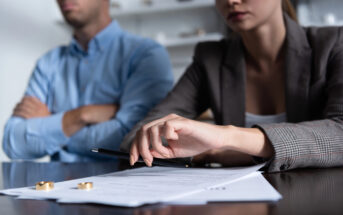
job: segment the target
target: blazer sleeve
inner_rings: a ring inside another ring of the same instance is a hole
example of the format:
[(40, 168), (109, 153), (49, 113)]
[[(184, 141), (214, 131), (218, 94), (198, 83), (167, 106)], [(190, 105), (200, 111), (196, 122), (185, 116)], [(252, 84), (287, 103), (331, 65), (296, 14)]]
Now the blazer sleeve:
[(295, 124), (289, 123), (262, 125), (257, 125), (267, 136), (274, 148), (275, 152), (275, 156), (269, 161), (266, 169), (270, 172), (283, 171), (297, 168), (312, 167), (331, 167), (343, 165), (343, 40), (341, 36), (336, 46), (332, 51), (331, 57), (327, 66), (325, 93), (327, 98), (322, 120), (303, 122)]
[(176, 85), (163, 101), (150, 111), (144, 119), (135, 125), (133, 129), (127, 134), (122, 143), (120, 147), (121, 151), (129, 151), (132, 142), (137, 132), (143, 125), (172, 113), (188, 118), (193, 119), (197, 117), (209, 107), (208, 101), (209, 101), (208, 97), (207, 84), (205, 80), (206, 76), (204, 71), (204, 67), (201, 60), (199, 46), (197, 46), (195, 50), (195, 55), (192, 63), (187, 69)]

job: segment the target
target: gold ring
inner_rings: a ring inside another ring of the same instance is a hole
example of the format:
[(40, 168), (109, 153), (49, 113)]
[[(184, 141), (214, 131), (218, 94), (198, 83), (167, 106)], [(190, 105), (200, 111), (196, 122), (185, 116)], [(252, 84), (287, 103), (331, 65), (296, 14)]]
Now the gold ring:
[(89, 190), (93, 188), (93, 183), (91, 182), (83, 182), (78, 184), (78, 189), (85, 190)]
[(50, 181), (43, 181), (36, 183), (36, 187), (35, 185), (36, 190), (49, 191), (53, 189), (54, 187), (54, 182)]

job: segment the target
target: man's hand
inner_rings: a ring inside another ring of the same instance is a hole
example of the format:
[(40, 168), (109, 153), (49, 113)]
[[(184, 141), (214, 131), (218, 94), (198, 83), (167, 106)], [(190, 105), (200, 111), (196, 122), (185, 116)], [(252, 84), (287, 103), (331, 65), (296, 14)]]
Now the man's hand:
[(21, 100), (21, 102), (17, 104), (13, 112), (13, 116), (21, 117), (27, 119), (42, 117), (46, 117), (51, 115), (51, 114), (47, 106), (38, 99), (34, 97), (26, 96)]
[(86, 106), (83, 106), (79, 108), (66, 112), (64, 115), (62, 124), (63, 130), (66, 136), (71, 136), (87, 125), (92, 124), (96, 124), (108, 121), (113, 118), (116, 114), (118, 110), (118, 106), (116, 105), (90, 105)]

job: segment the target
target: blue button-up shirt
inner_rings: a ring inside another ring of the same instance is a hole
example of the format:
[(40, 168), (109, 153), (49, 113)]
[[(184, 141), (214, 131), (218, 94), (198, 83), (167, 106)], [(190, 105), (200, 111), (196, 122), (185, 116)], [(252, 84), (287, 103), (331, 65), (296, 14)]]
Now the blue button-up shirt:
[[(142, 119), (151, 108), (164, 98), (173, 86), (173, 77), (169, 57), (165, 49), (152, 40), (146, 39), (127, 33), (120, 28), (117, 22), (113, 22), (94, 37), (88, 44), (88, 50), (84, 51), (74, 38), (70, 45), (56, 48), (45, 55), (38, 61), (30, 79), (25, 95), (37, 97), (47, 105), (52, 115), (44, 118), (34, 118), (26, 120), (19, 117), (11, 117), (7, 123), (5, 129), (3, 141), (4, 150), (11, 159), (28, 159), (39, 158), (49, 154), (54, 159), (67, 162), (84, 161), (102, 158), (90, 152), (90, 149), (98, 147), (113, 149), (118, 149), (123, 138), (138, 121)], [(66, 137), (62, 129), (62, 119), (65, 112), (89, 104), (118, 104), (120, 108), (115, 117), (109, 121), (85, 127), (71, 137)]]

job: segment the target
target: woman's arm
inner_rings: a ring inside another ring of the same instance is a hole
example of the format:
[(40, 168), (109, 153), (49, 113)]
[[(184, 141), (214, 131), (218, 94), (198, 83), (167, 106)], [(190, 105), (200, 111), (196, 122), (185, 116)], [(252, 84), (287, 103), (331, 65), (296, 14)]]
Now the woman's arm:
[[(154, 157), (159, 158), (170, 158), (189, 157), (194, 156), (209, 150), (228, 150), (235, 151), (255, 156), (266, 158), (271, 158), (274, 153), (272, 146), (263, 133), (263, 132), (256, 128), (240, 128), (232, 126), (221, 126), (204, 123), (192, 120), (172, 114), (154, 121), (145, 125), (139, 130), (133, 143), (130, 151), (131, 157), (130, 162), (132, 166), (138, 159), (140, 154), (147, 165), (151, 166)], [(168, 147), (162, 144), (161, 136), (168, 142)]]
[[(298, 123), (286, 123), (263, 125), (256, 126), (264, 132), (274, 147), (275, 155), (268, 165), (268, 171), (283, 171), (298, 168), (313, 167), (318, 168), (339, 166), (343, 166), (343, 28), (340, 28), (340, 32), (336, 43), (331, 50), (326, 66), (322, 70), (322, 74), (316, 76), (315, 82), (310, 85), (314, 88), (323, 85), (323, 101), (321, 105), (323, 105), (322, 116), (322, 120), (310, 121)], [(314, 109), (318, 107), (310, 107)]]
[[(322, 55), (330, 57), (321, 61), (320, 73), (314, 76), (308, 93), (311, 94), (312, 87), (322, 90), (321, 106), (326, 106), (322, 109), (321, 120), (303, 122), (299, 123), (285, 123), (257, 125), (252, 129), (230, 127), (198, 124), (200, 122), (190, 122), (182, 118), (182, 121), (187, 124), (177, 123), (182, 129), (175, 128), (174, 137), (170, 139), (171, 146), (167, 147), (160, 147), (156, 143), (151, 152), (148, 151), (149, 147), (144, 143), (152, 141), (147, 132), (164, 132), (145, 126), (138, 132), (138, 136), (135, 141), (136, 144), (131, 149), (132, 156), (134, 161), (138, 153), (150, 159), (154, 156), (169, 157), (182, 156), (181, 148), (185, 147), (184, 153), (190, 156), (212, 149), (225, 150), (220, 148), (225, 140), (230, 149), (269, 159), (267, 171), (271, 172), (288, 170), (297, 168), (312, 167), (331, 167), (343, 165), (343, 51), (343, 28), (340, 28), (336, 43), (331, 47), (325, 48), (329, 52)], [(185, 126), (190, 123), (193, 126)]]

